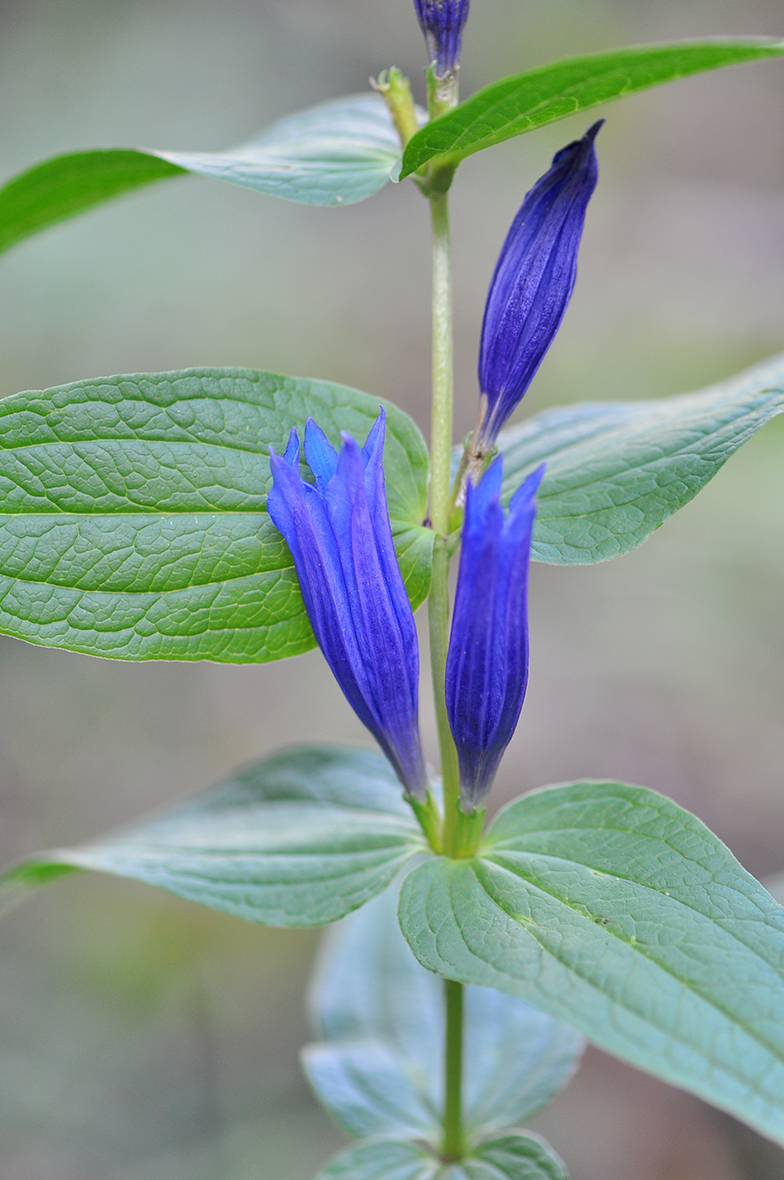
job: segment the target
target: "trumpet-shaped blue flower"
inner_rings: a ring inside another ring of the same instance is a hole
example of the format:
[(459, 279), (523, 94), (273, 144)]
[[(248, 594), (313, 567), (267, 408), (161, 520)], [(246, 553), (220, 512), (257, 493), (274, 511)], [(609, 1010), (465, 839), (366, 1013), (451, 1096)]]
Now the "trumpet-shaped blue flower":
[(282, 458), (269, 449), (274, 484), (266, 502), (270, 516), (285, 538), (292, 553), (305, 606), (317, 640), (348, 702), (385, 751), (408, 794), (424, 799), (426, 779), (418, 726), (418, 644), (414, 619), (395, 554), (386, 502), (382, 459), (386, 415), (382, 411), (362, 448), (345, 432), (339, 454), (311, 418), (305, 428), (305, 457), (315, 477), (315, 486), (304, 481), (299, 472), (299, 439), (294, 429)]
[(491, 451), (498, 433), (524, 395), (560, 325), (574, 287), (578, 254), (587, 206), (597, 182), (599, 171), (593, 142), (604, 120), (597, 121), (583, 137), (556, 153), (549, 171), (537, 181), (525, 198), (505, 240), (490, 285), (482, 329), (478, 370), (480, 391), (487, 398), (486, 415), (481, 427), (480, 443), (485, 453)]
[(455, 605), (446, 664), (446, 699), (449, 721), (459, 757), (461, 806), (468, 814), (484, 803), (503, 753), (514, 732), (522, 707), (528, 679), (528, 649), (527, 590), (532, 532), (536, 510), (535, 495), (545, 467), (535, 470), (513, 494), (506, 517), (500, 503), (503, 460), (499, 455), (476, 486), (468, 484)]
[(463, 28), (467, 19), (469, 10), (469, 0), (414, 0), (418, 20), (424, 35), (431, 62), (435, 63), (435, 73), (437, 77), (442, 78), (454, 72), (459, 63)]

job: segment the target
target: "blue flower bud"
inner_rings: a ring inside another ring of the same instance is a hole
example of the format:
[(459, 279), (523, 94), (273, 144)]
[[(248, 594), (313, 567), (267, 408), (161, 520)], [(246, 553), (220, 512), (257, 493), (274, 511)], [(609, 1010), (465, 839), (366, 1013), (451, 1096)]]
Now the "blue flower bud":
[(522, 708), (528, 677), (528, 647), (527, 590), (532, 532), (536, 510), (535, 497), (545, 466), (535, 470), (513, 494), (506, 517), (501, 506), (502, 456), (496, 458), (476, 487), (468, 483), (455, 604), (446, 665), (446, 705), (459, 760), (461, 807), (468, 814), (484, 804), (505, 748), (513, 736)]
[(307, 614), (322, 652), (352, 708), (383, 748), (408, 794), (424, 800), (426, 779), (418, 725), (419, 656), (416, 628), (395, 553), (386, 501), (382, 460), (386, 417), (382, 411), (362, 448), (345, 432), (339, 454), (311, 418), (305, 429), (305, 457), (315, 477), (315, 486), (302, 480), (299, 470), (299, 438), (293, 430), (283, 457), (269, 449), (273, 483), (267, 502), (268, 514), (286, 539), (292, 554)]
[(435, 76), (441, 78), (454, 73), (459, 63), (463, 28), (468, 17), (469, 0), (414, 0), (418, 20), (424, 36), (431, 62), (435, 63)]
[(499, 432), (522, 398), (545, 355), (561, 323), (575, 284), (577, 260), (587, 206), (597, 182), (599, 171), (593, 142), (604, 120), (597, 121), (580, 140), (572, 142), (555, 155), (551, 168), (530, 190), (516, 216), (502, 248), (489, 289), (482, 329), (478, 371), (481, 394), (486, 398), (486, 413), (480, 429), (480, 445), (485, 454), (491, 451)]

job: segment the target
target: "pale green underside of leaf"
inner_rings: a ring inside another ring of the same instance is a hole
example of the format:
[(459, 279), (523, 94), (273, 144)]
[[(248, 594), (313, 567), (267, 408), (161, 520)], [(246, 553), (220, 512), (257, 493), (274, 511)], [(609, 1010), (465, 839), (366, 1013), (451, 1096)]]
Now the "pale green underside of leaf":
[(399, 173), (401, 180), (438, 155), (453, 164), (476, 152), (565, 117), (654, 86), (713, 69), (782, 55), (784, 42), (759, 39), (736, 39), (638, 46), (557, 61), (496, 82), (484, 87), (450, 112), (427, 124), (407, 143)]
[(566, 1175), (561, 1162), (544, 1141), (532, 1135), (510, 1134), (489, 1141), (478, 1148), (473, 1155), (461, 1164), (443, 1165), (419, 1144), (403, 1140), (383, 1139), (361, 1143), (336, 1156), (317, 1176), (315, 1180), (566, 1180)]
[(425, 967), (462, 982), (495, 987), (518, 995), (577, 1028), (602, 1048), (723, 1108), (779, 1142), (784, 1142), (784, 910), (737, 862), (726, 847), (694, 817), (650, 790), (616, 783), (588, 782), (548, 788), (520, 799), (499, 813), (476, 860), (457, 862), (438, 858), (415, 869), (402, 883), (400, 921), (412, 949)]
[[(393, 886), (330, 931), (323, 946), (311, 996), (314, 1023), (322, 1041), (303, 1050), (304, 1067), (318, 1096), (340, 1127), (352, 1137), (408, 1136), (436, 1143), (440, 1140), (440, 1113), (443, 1097), (444, 1017), (443, 982), (418, 964), (401, 934), (397, 917), (398, 889)], [(544, 1107), (572, 1076), (583, 1048), (581, 1036), (517, 997), (491, 989), (468, 987), (465, 991), (463, 1119), (471, 1140), (516, 1127)]]
[(158, 887), (177, 896), (236, 917), (273, 926), (316, 926), (338, 919), (380, 893), (423, 844), (420, 829), (402, 796), (402, 789), (387, 760), (376, 752), (316, 746), (296, 748), (251, 765), (198, 799), (154, 816), (134, 826), (89, 844), (40, 854), (8, 869), (0, 881), (0, 910), (14, 906), (39, 886), (72, 870), (100, 871)]
[[(363, 442), (379, 412), (379, 400), (343, 386), (240, 369), (207, 369), (95, 379), (41, 392), (22, 393), (0, 400), (0, 631), (32, 642), (116, 658), (261, 662), (298, 654), (315, 645), (288, 548), (264, 509), (270, 484), (269, 445), (282, 452), (293, 426), (301, 432), (310, 414), (338, 446), (342, 429)], [(403, 576), (414, 606), (423, 601), (429, 586), (432, 532), (419, 526), (426, 512), (428, 459), (424, 442), (412, 419), (389, 404), (384, 459), (390, 515)]]
[(152, 151), (144, 149), (97, 149), (60, 155), (40, 163), (10, 180), (0, 190), (0, 251), (45, 228), (128, 191), (165, 178), (190, 173), (220, 179), (295, 202), (329, 206), (355, 203), (372, 195), (386, 183), (400, 155), (400, 142), (381, 95), (370, 93), (339, 98), (282, 119), (253, 140), (234, 149), (216, 153)]
[(620, 556), (639, 546), (676, 511), (690, 501), (719, 470), (732, 454), (769, 420), (784, 410), (784, 356), (778, 356), (722, 383), (699, 392), (660, 400), (582, 404), (544, 412), (502, 432), (497, 443), (504, 456), (504, 497), (506, 501), (528, 473), (544, 460), (548, 466), (539, 492), (532, 553), (533, 559), (554, 564), (588, 564)]

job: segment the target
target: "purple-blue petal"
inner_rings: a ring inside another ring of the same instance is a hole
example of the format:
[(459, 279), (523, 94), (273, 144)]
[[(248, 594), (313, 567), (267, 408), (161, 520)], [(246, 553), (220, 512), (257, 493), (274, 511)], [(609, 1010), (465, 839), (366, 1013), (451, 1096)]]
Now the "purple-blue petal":
[(271, 451), (273, 486), (268, 498), (269, 514), (288, 542), (296, 568), (305, 606), (318, 642), (350, 705), (380, 743), (409, 794), (424, 798), (426, 779), (418, 726), (418, 644), (413, 616), (395, 555), (385, 496), (383, 470), (384, 419), (383, 410), (362, 451), (350, 435), (344, 435), (341, 450), (336, 453), (315, 423), (307, 422), (305, 454), (316, 477), (315, 487), (305, 482), (295, 468)]
[(497, 458), (476, 487), (469, 483), (467, 490), (462, 545), (454, 611), (446, 667), (446, 701), (450, 725), (457, 749), (460, 772), (461, 804), (467, 813), (482, 805), (490, 789), (501, 758), (516, 728), (527, 687), (528, 663), (527, 585), (536, 493), (544, 468), (531, 474), (513, 496), (506, 518), (500, 503), (502, 457)]
[(308, 418), (306, 422), (304, 444), (305, 458), (316, 479), (316, 486), (321, 492), (337, 470), (338, 454), (334, 447), (330, 444), (325, 434), (312, 418)]
[(531, 188), (515, 218), (500, 253), (487, 298), (481, 336), (478, 373), (481, 393), (487, 397), (488, 411), (481, 434), (488, 450), (494, 443), (498, 433), (521, 400), (540, 365), (563, 319), (576, 279), (577, 260), (587, 207), (599, 176), (594, 141), (603, 121), (599, 120), (583, 136), (557, 153), (548, 172)]

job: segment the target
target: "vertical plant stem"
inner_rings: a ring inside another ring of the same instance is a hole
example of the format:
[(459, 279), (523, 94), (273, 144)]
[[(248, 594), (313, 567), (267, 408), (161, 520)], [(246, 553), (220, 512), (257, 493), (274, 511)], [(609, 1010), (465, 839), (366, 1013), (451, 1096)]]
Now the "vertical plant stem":
[(433, 252), (431, 475), (430, 515), (435, 537), (431, 588), (428, 602), (432, 676), (438, 728), (444, 796), (444, 825), (442, 848), (447, 855), (454, 854), (456, 846), (459, 790), (457, 756), (448, 721), (445, 698), (445, 673), (449, 628), (449, 557), (445, 539), (449, 531), (452, 434), (453, 371), (451, 258), (447, 193), (435, 192), (431, 196)]
[[(446, 855), (456, 855), (458, 842), (459, 775), (456, 750), (449, 726), (445, 698), (445, 672), (449, 630), (449, 557), (446, 541), (450, 526), (453, 373), (451, 258), (447, 194), (438, 192), (431, 195), (433, 242), (433, 342), (432, 365), (431, 480), (430, 514), (435, 536), (431, 589), (428, 601), (432, 675), (438, 727), (444, 797), (444, 824), (441, 847)], [(463, 1015), (463, 986), (458, 983), (445, 980), (445, 1080), (442, 1153), (445, 1160), (460, 1160), (463, 1154), (462, 1100)]]
[(463, 1158), (464, 1148), (462, 1117), (463, 1016), (463, 984), (445, 979), (446, 1037), (445, 1066), (445, 1096), (443, 1122), (444, 1134), (441, 1153), (446, 1161), (458, 1161)]
[(433, 256), (432, 341), (431, 496), (431, 521), (436, 533), (445, 536), (449, 530), (453, 401), (453, 346), (451, 253), (448, 202), (448, 193), (436, 192), (430, 196), (432, 222)]
[[(438, 729), (444, 799), (443, 854), (456, 856), (460, 840), (459, 777), (457, 754), (449, 725), (445, 697), (445, 673), (449, 634), (449, 554), (447, 546), (451, 514), (451, 463), (453, 407), (453, 349), (451, 252), (448, 203), (448, 192), (453, 169), (431, 171), (428, 175), (433, 237), (431, 468), (430, 517), (435, 536), (431, 587), (428, 602), (432, 676)], [(442, 1153), (445, 1160), (457, 1161), (463, 1158), (462, 1091), (463, 1039), (463, 985), (445, 980), (445, 1079)], [(442, 80), (436, 79), (433, 64), (428, 73), (428, 104), (431, 119), (454, 106), (458, 100), (457, 72)]]

